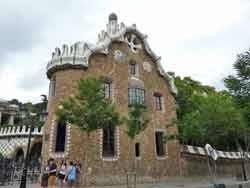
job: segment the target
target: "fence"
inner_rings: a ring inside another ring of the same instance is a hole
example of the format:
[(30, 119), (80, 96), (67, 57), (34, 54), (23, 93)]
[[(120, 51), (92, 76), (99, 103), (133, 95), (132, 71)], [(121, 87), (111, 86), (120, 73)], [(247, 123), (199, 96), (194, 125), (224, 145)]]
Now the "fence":
[[(1, 186), (5, 185), (9, 185), (18, 184), (21, 182), (21, 178), (24, 167), (24, 163), (22, 162), (16, 162), (15, 160), (9, 159), (0, 159), (0, 184)], [(28, 167), (27, 172), (27, 182), (32, 183), (36, 183), (39, 179), (41, 172), (40, 164), (39, 163), (35, 161), (31, 161)]]

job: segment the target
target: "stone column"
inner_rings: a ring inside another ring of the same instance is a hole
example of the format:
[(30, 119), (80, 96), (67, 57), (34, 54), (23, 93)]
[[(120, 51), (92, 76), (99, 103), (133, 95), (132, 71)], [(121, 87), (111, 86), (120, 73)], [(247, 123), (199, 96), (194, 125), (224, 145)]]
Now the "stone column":
[(14, 125), (14, 115), (10, 115), (9, 121), (9, 125)]

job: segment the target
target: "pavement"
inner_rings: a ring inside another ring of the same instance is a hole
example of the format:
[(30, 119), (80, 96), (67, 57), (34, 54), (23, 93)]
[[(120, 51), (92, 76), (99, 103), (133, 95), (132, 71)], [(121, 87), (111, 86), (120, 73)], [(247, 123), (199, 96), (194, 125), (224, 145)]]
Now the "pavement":
[[(139, 184), (136, 185), (136, 188), (213, 188), (214, 186), (213, 182), (207, 179), (201, 178), (173, 178), (165, 180), (164, 180), (153, 183), (149, 183)], [(221, 178), (214, 181), (218, 184), (225, 184), (227, 188), (237, 188), (241, 187), (238, 185), (242, 185), (242, 188), (250, 188), (250, 181), (237, 181), (233, 179), (227, 178)], [(93, 186), (90, 188), (127, 188), (127, 186), (125, 185), (116, 185), (112, 186)], [(19, 184), (15, 184), (11, 185), (5, 186), (0, 186), (0, 188), (19, 188)], [(27, 184), (27, 188), (39, 188), (42, 187), (38, 184)], [(130, 187), (133, 188), (135, 187)]]

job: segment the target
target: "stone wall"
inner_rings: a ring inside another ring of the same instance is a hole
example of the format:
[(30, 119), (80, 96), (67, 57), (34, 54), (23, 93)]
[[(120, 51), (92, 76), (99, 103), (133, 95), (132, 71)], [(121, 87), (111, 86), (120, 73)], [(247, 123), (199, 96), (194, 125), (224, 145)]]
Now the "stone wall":
[[(126, 43), (114, 42), (110, 45), (109, 53), (107, 55), (99, 54), (93, 54), (89, 60), (89, 64), (87, 69), (76, 69), (68, 68), (63, 70), (59, 70), (52, 74), (50, 78), (55, 78), (56, 82), (56, 93), (54, 97), (49, 97), (48, 109), (49, 115), (44, 129), (43, 150), (43, 159), (47, 160), (50, 156), (59, 160), (63, 158), (83, 161), (86, 143), (90, 146), (88, 150), (90, 171), (94, 174), (106, 173), (113, 174), (120, 174), (130, 169), (131, 160), (131, 147), (135, 148), (126, 134), (126, 125), (119, 126), (116, 131), (116, 155), (112, 158), (102, 158), (102, 129), (92, 133), (89, 140), (86, 139), (86, 134), (82, 132), (75, 126), (67, 126), (67, 134), (65, 152), (61, 153), (55, 153), (54, 148), (55, 144), (56, 122), (55, 110), (60, 102), (75, 92), (74, 86), (76, 86), (78, 80), (86, 78), (93, 75), (99, 78), (104, 77), (111, 78), (113, 86), (114, 102), (116, 110), (122, 115), (127, 116), (129, 111), (128, 100), (128, 84), (131, 77), (129, 74), (129, 63), (131, 59), (138, 63), (139, 71), (139, 76), (135, 79), (143, 80), (145, 92), (145, 99), (148, 111), (150, 122), (146, 130), (135, 138), (135, 142), (140, 142), (141, 157), (137, 159), (137, 163), (140, 164), (140, 170), (142, 174), (155, 174), (157, 170), (164, 176), (176, 176), (180, 174), (179, 158), (180, 154), (178, 141), (171, 141), (166, 144), (167, 155), (163, 157), (157, 157), (155, 149), (155, 131), (159, 129), (169, 132), (177, 132), (176, 126), (166, 129), (165, 125), (172, 122), (176, 115), (175, 104), (175, 100), (165, 79), (159, 73), (156, 64), (146, 52), (144, 49), (135, 54), (130, 51)], [(154, 92), (161, 93), (164, 100), (164, 111), (155, 111)], [(125, 54), (125, 58), (123, 62), (116, 62), (113, 55), (118, 48)], [(143, 62), (147, 62), (151, 68), (150, 72), (146, 71), (143, 66)]]
[[(188, 152), (184, 149), (184, 151), (182, 147), (181, 158), (180, 162), (181, 164), (181, 175), (187, 177), (198, 176), (202, 176), (206, 177), (210, 175), (209, 173), (208, 164), (208, 160), (206, 156), (206, 155), (201, 154), (197, 153), (196, 154)], [(242, 162), (240, 158), (235, 159), (237, 158), (232, 159), (219, 157), (215, 162), (217, 175), (223, 177), (227, 176), (232, 177), (242, 176)], [(250, 161), (246, 162), (246, 166), (247, 174), (250, 174)], [(210, 160), (210, 164), (212, 164), (211, 162)]]

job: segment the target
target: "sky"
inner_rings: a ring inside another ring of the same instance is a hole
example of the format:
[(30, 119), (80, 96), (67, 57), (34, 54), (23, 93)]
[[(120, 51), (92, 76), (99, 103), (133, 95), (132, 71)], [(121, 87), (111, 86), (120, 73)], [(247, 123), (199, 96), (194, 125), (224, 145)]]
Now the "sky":
[(78, 41), (96, 43), (98, 34), (101, 30), (106, 29), (109, 14), (113, 12), (118, 15), (118, 22), (124, 22), (126, 26), (135, 23), (141, 32), (148, 35), (148, 42), (155, 53), (162, 58), (162, 65), (166, 71), (172, 71), (181, 77), (188, 76), (205, 84), (213, 86), (219, 90), (224, 89), (223, 78), (230, 74), (235, 74), (232, 65), (236, 59), (237, 54), (248, 50), (250, 46), (250, 0), (150, 0), (71, 0), (9, 0), (0, 2), (0, 94), (0, 98), (8, 100), (15, 98), (23, 102), (39, 102), (41, 94), (48, 94), (49, 83), (46, 74), (46, 66), (54, 49), (66, 43), (71, 45)]

